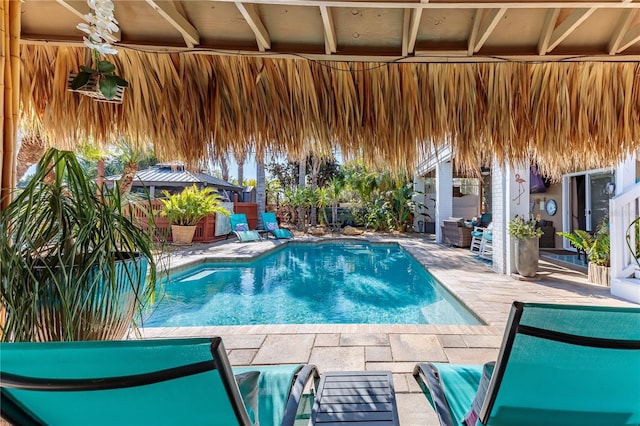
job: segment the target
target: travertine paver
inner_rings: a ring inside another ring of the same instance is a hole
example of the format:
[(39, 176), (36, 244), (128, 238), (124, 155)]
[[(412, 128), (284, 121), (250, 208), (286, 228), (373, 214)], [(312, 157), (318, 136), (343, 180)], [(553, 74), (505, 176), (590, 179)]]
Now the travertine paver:
[(422, 394), (416, 393), (402, 393), (396, 395), (399, 417), (399, 421), (402, 426), (421, 426), (438, 425), (439, 423), (437, 416), (433, 410), (429, 405), (426, 398)]
[(380, 346), (389, 344), (389, 339), (388, 335), (384, 334), (341, 334), (340, 339), (340, 346)]
[(312, 349), (309, 361), (310, 364), (316, 365), (321, 373), (325, 371), (356, 371), (365, 370), (364, 347), (317, 347)]
[(412, 361), (417, 362), (426, 360), (446, 362), (447, 358), (439, 341), (435, 335), (405, 334), (394, 334), (389, 336), (393, 360), (397, 362), (406, 361)]
[(231, 364), (237, 366), (247, 366), (251, 364), (257, 352), (257, 349), (237, 349), (228, 351), (228, 356)]
[(502, 336), (490, 335), (491, 336), (477, 335), (467, 335), (461, 336), (468, 348), (500, 348), (503, 338)]
[(299, 363), (307, 363), (309, 360), (309, 355), (311, 351), (315, 337), (313, 334), (308, 335), (269, 335), (266, 339), (253, 360), (253, 364), (265, 365), (276, 364)]
[[(484, 325), (377, 325), (345, 324), (263, 325), (241, 326), (151, 328), (142, 330), (142, 337), (221, 336), (228, 351), (232, 365), (268, 365), (294, 363), (316, 363), (322, 370), (392, 370), (397, 396), (401, 426), (429, 426), (438, 424), (437, 418), (412, 375), (416, 362), (434, 361), (470, 364), (480, 364), (497, 358), (510, 308), (514, 300), (560, 303), (617, 306), (637, 306), (611, 296), (608, 289), (589, 285), (584, 274), (541, 261), (539, 279), (531, 281), (517, 281), (511, 277), (493, 273), (486, 263), (478, 260), (466, 250), (437, 245), (422, 236), (364, 235), (370, 241), (397, 242), (426, 267), (435, 278), (483, 321)], [(184, 268), (193, 262), (202, 262), (206, 257), (217, 260), (240, 258), (246, 259), (275, 249), (287, 241), (281, 240), (269, 240), (253, 243), (241, 244), (233, 242), (192, 248), (175, 254), (172, 263), (173, 267)], [(296, 237), (295, 243), (317, 238)]]
[(266, 335), (229, 335), (224, 339), (223, 344), (227, 350), (243, 348), (243, 349), (250, 348), (259, 349), (266, 337)]
[(469, 348), (465, 349), (459, 348), (445, 348), (444, 351), (448, 360), (448, 362), (456, 364), (483, 364), (487, 362), (496, 360), (498, 355), (499, 349), (483, 348)]
[(459, 335), (450, 335), (446, 334), (437, 336), (443, 348), (452, 347), (463, 348), (468, 347), (463, 338), (463, 336)]
[(328, 334), (317, 334), (315, 339), (314, 346), (318, 347), (327, 346), (339, 346), (340, 339), (340, 335), (336, 333), (332, 333)]
[(365, 348), (365, 354), (366, 362), (387, 362), (393, 360), (391, 352), (391, 348), (388, 346), (369, 346)]

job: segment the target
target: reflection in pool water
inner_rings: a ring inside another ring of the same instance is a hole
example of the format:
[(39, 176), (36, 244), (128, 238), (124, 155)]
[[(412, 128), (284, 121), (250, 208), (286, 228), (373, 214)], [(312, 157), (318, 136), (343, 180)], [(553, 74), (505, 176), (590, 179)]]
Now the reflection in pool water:
[(293, 242), (249, 263), (206, 263), (172, 277), (163, 287), (164, 293), (151, 316), (144, 321), (144, 327), (269, 324), (336, 324), (343, 323), (396, 324), (479, 324), (481, 323), (441, 286), (428, 271), (397, 245), (385, 244), (365, 244), (358, 242), (335, 242), (315, 244)]

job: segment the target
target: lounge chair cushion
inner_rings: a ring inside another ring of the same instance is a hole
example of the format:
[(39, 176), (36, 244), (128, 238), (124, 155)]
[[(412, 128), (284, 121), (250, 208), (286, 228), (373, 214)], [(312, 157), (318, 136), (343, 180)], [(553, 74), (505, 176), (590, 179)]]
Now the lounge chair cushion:
[(249, 227), (247, 223), (239, 223), (235, 225), (235, 231), (241, 232), (244, 231), (248, 231), (249, 229)]
[(256, 424), (259, 418), (258, 403), (259, 398), (258, 383), (260, 376), (260, 371), (247, 371), (245, 372), (235, 374), (235, 378), (248, 414), (251, 420), (252, 424)]

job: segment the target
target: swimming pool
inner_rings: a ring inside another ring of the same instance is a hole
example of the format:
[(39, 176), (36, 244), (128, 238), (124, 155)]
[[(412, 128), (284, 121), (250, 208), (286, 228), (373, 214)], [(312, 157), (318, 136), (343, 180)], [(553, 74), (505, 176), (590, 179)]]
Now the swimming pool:
[(343, 324), (354, 323), (377, 324), (482, 324), (479, 320), (442, 287), (428, 271), (398, 245), (353, 242), (300, 243), (291, 242), (250, 262), (228, 263), (213, 262), (202, 264), (173, 276), (163, 285), (162, 296), (150, 316), (144, 320), (144, 327), (270, 324)]

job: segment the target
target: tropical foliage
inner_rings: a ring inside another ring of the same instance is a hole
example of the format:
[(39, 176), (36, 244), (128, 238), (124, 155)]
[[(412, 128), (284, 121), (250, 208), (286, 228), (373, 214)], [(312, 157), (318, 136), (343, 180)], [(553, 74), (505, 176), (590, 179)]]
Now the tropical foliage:
[(183, 191), (177, 194), (171, 194), (167, 191), (162, 192), (167, 198), (161, 200), (163, 207), (161, 212), (161, 216), (166, 217), (170, 224), (184, 226), (195, 226), (201, 219), (210, 214), (219, 213), (229, 216), (229, 212), (221, 206), (221, 198), (212, 187), (207, 187), (198, 190), (196, 185), (184, 189)]
[(537, 223), (540, 218), (537, 218), (530, 215), (530, 219), (526, 220), (521, 216), (517, 215), (512, 219), (511, 219), (508, 225), (509, 235), (519, 239), (538, 238), (542, 236), (543, 232), (541, 228), (537, 227)]
[(94, 181), (87, 178), (75, 155), (70, 152), (48, 149), (40, 161), (33, 178), (0, 215), (0, 264), (2, 268), (0, 291), (0, 335), (4, 341), (59, 340), (88, 340), (122, 338), (131, 324), (133, 313), (152, 299), (155, 291), (156, 271), (151, 233), (141, 228), (153, 229), (152, 215), (147, 215), (149, 223), (139, 224), (133, 214), (136, 209), (150, 209), (149, 199), (132, 206), (122, 197), (117, 187), (99, 189)]
[(626, 240), (627, 246), (634, 258), (639, 268), (640, 268), (640, 215), (631, 222), (627, 229), (626, 236)]
[(597, 265), (604, 266), (610, 266), (610, 239), (609, 228), (606, 217), (597, 227), (595, 233), (592, 234), (584, 230), (576, 230), (572, 232), (558, 232), (557, 234), (567, 239), (574, 247), (587, 253), (590, 262)]

